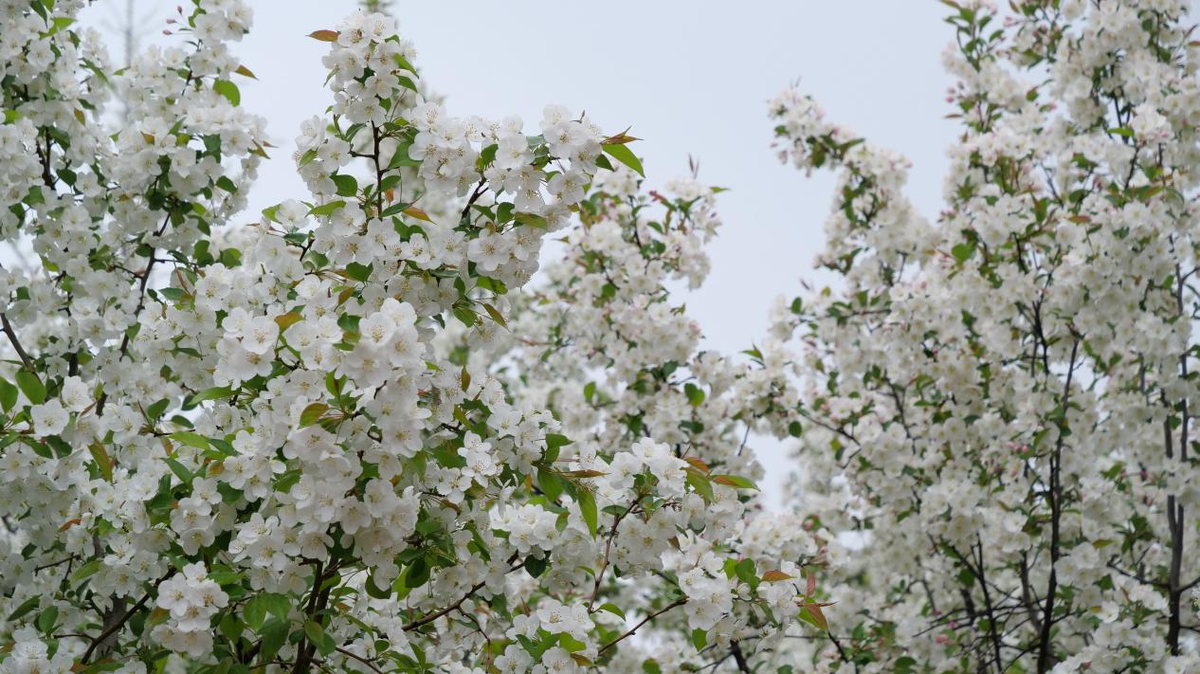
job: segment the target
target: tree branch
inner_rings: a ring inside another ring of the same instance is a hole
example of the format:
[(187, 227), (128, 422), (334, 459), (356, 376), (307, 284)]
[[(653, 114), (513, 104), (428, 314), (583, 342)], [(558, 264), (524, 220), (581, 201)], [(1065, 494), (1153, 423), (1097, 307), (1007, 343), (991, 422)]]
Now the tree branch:
[(26, 369), (33, 373), (34, 368), (30, 357), (21, 345), (9, 320), (5, 313), (0, 313), (0, 324), (4, 333), (20, 358)]
[(683, 597), (668, 605), (656, 612), (649, 615), (631, 629), (615, 639), (601, 647), (598, 652), (599, 654), (604, 652), (626, 638), (632, 635), (640, 628), (657, 617), (687, 602), (687, 598)]

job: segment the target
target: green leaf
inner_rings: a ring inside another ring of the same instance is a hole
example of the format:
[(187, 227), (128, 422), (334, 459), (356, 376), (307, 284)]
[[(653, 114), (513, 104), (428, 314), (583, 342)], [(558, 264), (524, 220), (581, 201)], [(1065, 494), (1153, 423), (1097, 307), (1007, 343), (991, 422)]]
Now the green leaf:
[(210, 445), (208, 440), (202, 436), (192, 432), (181, 431), (170, 434), (169, 438), (181, 444), (203, 450), (209, 449)]
[(394, 188), (401, 183), (402, 177), (396, 173), (385, 177), (378, 183), (377, 190), (381, 192), (385, 192)]
[(548, 560), (545, 558), (538, 558), (531, 555), (525, 559), (524, 567), (529, 574), (535, 578), (539, 577), (545, 570), (548, 564)]
[(70, 26), (75, 20), (69, 17), (54, 17), (51, 22), (51, 27), (47, 35), (53, 35)]
[(402, 54), (394, 54), (393, 58), (397, 65), (403, 69), (413, 73), (414, 75), (418, 73), (416, 69)]
[(976, 576), (972, 570), (968, 568), (962, 568), (957, 576), (959, 583), (968, 587), (974, 585)]
[(493, 143), (482, 149), (477, 160), (477, 166), (481, 172), (489, 166), (495, 159), (498, 149), (498, 144)]
[(28, 400), (33, 404), (40, 404), (44, 402), (46, 398), (46, 388), (37, 375), (27, 370), (19, 370), (16, 374), (17, 384)]
[(345, 206), (346, 201), (336, 200), (313, 208), (310, 210), (309, 215), (318, 216), (324, 216), (331, 215), (339, 209)]
[(281, 493), (288, 493), (293, 486), (300, 480), (300, 469), (294, 469), (285, 472), (278, 477), (274, 482), (274, 491)]
[(330, 655), (336, 648), (336, 644), (333, 640), (324, 630), (320, 624), (311, 620), (304, 623), (304, 633), (310, 642), (314, 644), (322, 655)]
[(336, 186), (336, 193), (338, 196), (353, 197), (357, 195), (358, 187), (357, 181), (353, 176), (341, 174), (333, 174), (331, 177)]
[(286, 620), (290, 613), (292, 605), (291, 601), (284, 595), (276, 593), (266, 593), (261, 595), (266, 603), (266, 607), (269, 612), (282, 620)]
[(256, 595), (247, 602), (243, 609), (243, 618), (247, 626), (254, 631), (258, 632), (264, 623), (267, 612), (267, 600), (264, 595)]
[(687, 481), (700, 496), (708, 503), (713, 502), (714, 496), (710, 480), (698, 470), (694, 468), (686, 468), (687, 477)]
[(103, 445), (98, 442), (89, 445), (89, 450), (101, 475), (106, 481), (111, 483), (113, 480), (113, 467), (111, 459)]
[(61, 459), (70, 455), (73, 451), (73, 447), (58, 435), (51, 435), (44, 439), (45, 445), (53, 452), (53, 456)]
[(561, 632), (559, 635), (559, 644), (566, 650), (572, 653), (584, 650), (586, 649), (586, 644), (574, 638), (569, 634), (565, 632)]
[(430, 568), (424, 557), (415, 558), (405, 571), (404, 578), (405, 586), (412, 589), (418, 588), (425, 584), (430, 579)]
[(572, 444), (572, 441), (564, 435), (554, 433), (546, 434), (546, 442), (548, 450), (555, 450), (567, 445)]
[(516, 213), (513, 218), (520, 224), (541, 229), (546, 229), (548, 226), (548, 221), (543, 217), (539, 215), (528, 213)]
[(37, 455), (47, 459), (54, 459), (54, 454), (50, 447), (47, 444), (30, 438), (25, 441)]
[(960, 265), (966, 262), (975, 253), (975, 246), (967, 241), (953, 246), (952, 250), (952, 254), (955, 259)]
[(421, 161), (410, 158), (408, 152), (409, 147), (411, 147), (411, 141), (405, 141), (397, 145), (396, 149), (390, 160), (386, 170), (390, 170), (404, 166), (413, 167), (417, 167), (421, 166)]
[(289, 633), (289, 626), (286, 621), (273, 619), (266, 624), (262, 631), (262, 638), (260, 644), (260, 662), (269, 662), (274, 659), (275, 655), (286, 641)]
[(537, 473), (537, 480), (539, 487), (549, 500), (556, 501), (562, 493), (564, 489), (562, 479), (556, 474), (551, 471), (544, 468), (538, 468)]
[(170, 458), (165, 458), (164, 460), (173, 473), (185, 484), (190, 484), (193, 476), (186, 466), (174, 459)]
[(455, 317), (467, 327), (470, 328), (474, 326), (477, 320), (477, 314), (468, 307), (461, 305), (455, 305), (453, 308), (453, 313)]
[(213, 85), (213, 89), (219, 94), (226, 98), (235, 107), (240, 104), (240, 92), (237, 86), (232, 82), (228, 80), (216, 80)]
[(594, 496), (591, 490), (585, 487), (581, 486), (577, 490), (577, 497), (580, 508), (581, 514), (593, 538), (597, 537), (598, 525), (598, 516), (597, 507)]
[(645, 175), (641, 162), (625, 144), (611, 144), (602, 146), (603, 151), (644, 177)]
[(605, 603), (600, 606), (598, 610), (603, 610), (611, 613), (623, 619), (626, 619), (626, 616), (622, 609), (612, 603)]
[(300, 426), (303, 428), (317, 423), (326, 412), (330, 409), (327, 404), (319, 402), (309, 404), (302, 412), (300, 419)]
[[(184, 290), (177, 288), (168, 287), (159, 289), (156, 291), (152, 291), (166, 298), (172, 302), (178, 303), (189, 295)], [(207, 260), (212, 261), (211, 255), (207, 255)]]
[(216, 387), (203, 390), (187, 397), (183, 402), (182, 409), (186, 411), (194, 408), (200, 403), (209, 400), (228, 397), (233, 394), (232, 388), (227, 387)]
[(220, 633), (230, 640), (230, 642), (236, 643), (241, 636), (244, 629), (242, 621), (238, 619), (234, 613), (226, 613), (220, 621), (218, 626)]
[(493, 305), (485, 303), (483, 306), (488, 314), (494, 322), (498, 324), (502, 327), (507, 328), (507, 323), (504, 317)]
[(40, 593), (36, 593), (26, 600), (15, 609), (7, 618), (7, 622), (11, 623), (26, 615), (31, 612), (39, 606), (42, 596)]
[(703, 650), (707, 644), (707, 631), (696, 627), (692, 632), (691, 636), (693, 644), (697, 651)]
[(40, 614), (37, 621), (38, 629), (42, 632), (47, 634), (51, 633), (57, 622), (58, 611), (55, 606), (51, 605)]
[(72, 574), (71, 578), (72, 582), (77, 583), (93, 575), (99, 571), (101, 563), (99, 559), (92, 559), (81, 566)]
[(693, 407), (697, 407), (702, 404), (706, 397), (704, 391), (694, 384), (688, 382), (685, 386), (685, 393), (690, 403)]
[[(386, 207), (380, 216), (384, 218), (396, 215), (403, 212), (407, 208), (409, 207), (409, 204), (402, 202), (398, 202)], [(397, 231), (405, 236), (408, 230), (403, 230), (400, 228), (401, 224), (397, 219)]]
[(5, 412), (11, 411), (17, 402), (19, 392), (18, 388), (3, 378), (0, 378), (0, 404)]
[(146, 410), (146, 417), (152, 421), (156, 421), (162, 417), (170, 403), (170, 399), (163, 398), (147, 407)]
[(759, 580), (756, 574), (756, 569), (754, 560), (749, 558), (745, 558), (737, 562), (734, 568), (736, 576), (743, 582), (752, 586), (757, 586)]
[(221, 263), (228, 267), (236, 267), (240, 265), (241, 261), (241, 253), (236, 249), (231, 248), (222, 250), (220, 256)]
[(373, 270), (373, 265), (365, 265), (355, 262), (349, 262), (346, 267), (346, 275), (353, 280), (364, 283), (368, 280)]

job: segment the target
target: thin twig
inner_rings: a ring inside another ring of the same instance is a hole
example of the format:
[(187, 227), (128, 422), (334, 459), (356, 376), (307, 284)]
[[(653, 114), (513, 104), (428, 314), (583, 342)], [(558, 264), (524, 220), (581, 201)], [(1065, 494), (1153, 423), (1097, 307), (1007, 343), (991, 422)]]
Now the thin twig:
[(626, 638), (632, 635), (641, 627), (666, 612), (687, 602), (687, 598), (683, 597), (654, 613), (649, 615), (631, 629), (599, 649), (598, 654), (602, 653)]
[(336, 651), (354, 659), (365, 665), (375, 672), (382, 674), (382, 670), (379, 669), (366, 659), (341, 647), (335, 647)]

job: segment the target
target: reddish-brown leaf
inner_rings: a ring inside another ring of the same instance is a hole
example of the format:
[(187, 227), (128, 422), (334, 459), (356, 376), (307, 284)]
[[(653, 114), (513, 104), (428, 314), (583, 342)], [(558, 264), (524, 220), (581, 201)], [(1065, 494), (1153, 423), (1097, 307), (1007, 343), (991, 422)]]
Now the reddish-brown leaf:
[(403, 213), (411, 217), (428, 222), (433, 222), (431, 218), (422, 210), (413, 206), (404, 209)]
[(325, 42), (333, 42), (337, 40), (339, 35), (338, 31), (326, 30), (318, 30), (308, 35), (308, 36), (314, 39)]

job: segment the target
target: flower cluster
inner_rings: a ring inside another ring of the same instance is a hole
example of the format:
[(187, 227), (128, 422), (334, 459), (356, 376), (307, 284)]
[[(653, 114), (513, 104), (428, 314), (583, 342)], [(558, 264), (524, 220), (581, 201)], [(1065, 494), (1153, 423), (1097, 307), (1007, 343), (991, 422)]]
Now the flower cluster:
[[(238, 217), (258, 165), (267, 155), (263, 121), (243, 111), (237, 80), (252, 76), (227, 47), (249, 28), (251, 11), (241, 0), (195, 0), (174, 19), (177, 45), (149, 50), (118, 75), (74, 21), (82, 1), (0, 0), (0, 147), (13, 159), (0, 168), (0, 236), (26, 261), (0, 272), (0, 320), (7, 359), (0, 372), (0, 616), (0, 671), (95, 670), (152, 671), (580, 671), (589, 667), (663, 666), (774, 658), (772, 647), (798, 619), (825, 625), (811, 586), (797, 580), (819, 562), (823, 538), (790, 518), (761, 515), (751, 478), (760, 473), (737, 430), (747, 427), (729, 384), (746, 370), (696, 348), (700, 332), (665, 292), (672, 277), (698, 284), (709, 265), (700, 247), (717, 227), (712, 190), (690, 179), (672, 184), (673, 198), (638, 194), (640, 165), (625, 134), (605, 137), (589, 118), (550, 105), (533, 135), (516, 119), (457, 118), (419, 83), (414, 50), (386, 16), (361, 12), (311, 37), (325, 44), (332, 107), (303, 124), (293, 159), (311, 194), (267, 208), (249, 225)], [(542, 240), (559, 230), (571, 250), (530, 293), (518, 292), (538, 270)], [(110, 82), (127, 106), (127, 121), (112, 130), (102, 112)], [(667, 650), (652, 652), (630, 636), (640, 628), (660, 634)], [(600, 377), (607, 367), (611, 378), (564, 392), (564, 382)]]
[(158, 585), (157, 607), (169, 613), (168, 621), (155, 626), (152, 637), (172, 650), (197, 657), (211, 652), (213, 641), (210, 622), (213, 616), (228, 605), (229, 598), (215, 581), (209, 579), (203, 564), (193, 563), (183, 567), (180, 573)]
[[(634, 596), (650, 597), (640, 619), (654, 636), (648, 643), (628, 644), (608, 665), (618, 670), (700, 669), (737, 661), (758, 667), (787, 660), (782, 645), (789, 627), (802, 619), (824, 627), (823, 602), (816, 597), (814, 569), (822, 563), (828, 532), (802, 527), (798, 517), (763, 512), (752, 481), (762, 470), (746, 445), (746, 432), (760, 413), (737, 395), (740, 382), (756, 371), (713, 352), (699, 350), (700, 330), (667, 290), (673, 280), (699, 286), (709, 269), (704, 247), (721, 224), (715, 209), (717, 189), (690, 178), (672, 181), (661, 191), (642, 192), (636, 166), (598, 174), (590, 195), (581, 205), (582, 227), (567, 232), (565, 256), (545, 269), (546, 282), (518, 300), (510, 322), (512, 333), (489, 350), (469, 349), (468, 366), (495, 361), (511, 395), (552, 408), (573, 444), (562, 447), (565, 475), (589, 476), (601, 517), (596, 529), (604, 545), (588, 546), (586, 515), (568, 512), (565, 532), (555, 535), (553, 521), (530, 509), (509, 516), (524, 521), (521, 540), (537, 553), (544, 549), (580, 568), (599, 569), (586, 606), (597, 616), (628, 605)], [(552, 496), (559, 488), (552, 475), (538, 473), (539, 488)], [(439, 343), (443, 352), (462, 352), (461, 335)]]

